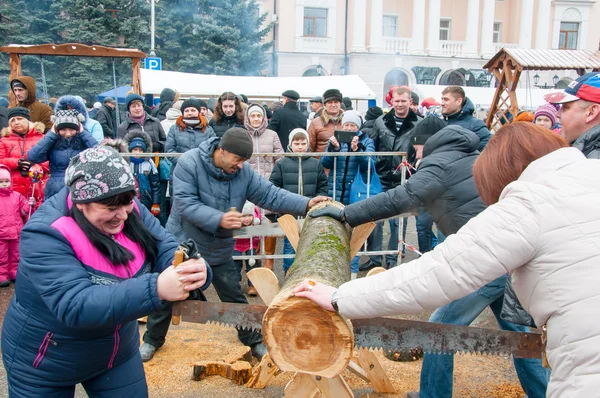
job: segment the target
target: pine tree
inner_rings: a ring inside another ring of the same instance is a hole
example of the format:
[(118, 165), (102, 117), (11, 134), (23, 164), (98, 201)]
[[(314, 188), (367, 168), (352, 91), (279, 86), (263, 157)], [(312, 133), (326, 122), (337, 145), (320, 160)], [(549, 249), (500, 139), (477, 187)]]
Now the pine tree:
[[(63, 42), (76, 42), (89, 45), (95, 44), (107, 46), (126, 47), (138, 47), (148, 39), (149, 33), (148, 21), (139, 16), (149, 15), (147, 2), (140, 0), (121, 1), (117, 0), (61, 0), (55, 2), (54, 10), (61, 17), (55, 28), (61, 34)], [(96, 95), (113, 87), (113, 81), (112, 60), (107, 58), (77, 57), (64, 57), (65, 66), (59, 75), (53, 77), (59, 79), (61, 83), (60, 91), (56, 95), (74, 94), (80, 95), (85, 98), (92, 98)], [(131, 84), (131, 62), (127, 59), (115, 58), (118, 85)]]
[(261, 29), (268, 14), (259, 15), (255, 0), (161, 0), (158, 4), (157, 33), (157, 45), (158, 55), (162, 57), (166, 69), (195, 73), (230, 75), (256, 75), (264, 68), (267, 61), (264, 53), (271, 47), (272, 43), (263, 43), (264, 37), (269, 33), (271, 26)]
[[(52, 11), (53, 0), (0, 0), (0, 46), (11, 44), (41, 44), (54, 42), (61, 39), (52, 28), (56, 21), (56, 16)], [(29, 56), (22, 56), (21, 66), (23, 74), (34, 77), (37, 82), (41, 82), (41, 62), (39, 57)], [(8, 91), (9, 59), (8, 54), (0, 53), (0, 88), (2, 95)], [(44, 58), (44, 64), (47, 74), (57, 65), (51, 60)], [(41, 84), (39, 85), (38, 97), (42, 96)]]

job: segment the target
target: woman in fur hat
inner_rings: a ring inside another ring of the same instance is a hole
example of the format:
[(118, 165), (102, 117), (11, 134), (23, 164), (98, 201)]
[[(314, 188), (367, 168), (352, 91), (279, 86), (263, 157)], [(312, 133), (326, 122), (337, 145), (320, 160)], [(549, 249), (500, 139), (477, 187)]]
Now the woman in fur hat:
[(69, 164), (70, 159), (86, 149), (94, 146), (98, 143), (91, 133), (84, 129), (83, 124), (86, 120), (84, 115), (73, 109), (74, 110), (59, 110), (52, 116), (53, 126), (49, 132), (29, 151), (28, 157), (31, 162), (36, 163), (49, 162), (50, 176), (47, 182), (45, 190), (45, 199), (52, 197), (65, 186), (64, 180), (65, 172)]
[(33, 123), (30, 120), (30, 114), (28, 109), (20, 107), (8, 109), (9, 127), (2, 129), (2, 138), (0, 141), (0, 163), (6, 166), (10, 169), (14, 190), (27, 198), (34, 196), (36, 200), (36, 208), (41, 204), (44, 199), (44, 191), (43, 187), (45, 180), (38, 181), (35, 185), (35, 191), (33, 181), (29, 176), (29, 172), (33, 167), (33, 171), (42, 171), (47, 179), (48, 171), (48, 161), (35, 166), (28, 158), (28, 151), (43, 138), (44, 124), (39, 122)]

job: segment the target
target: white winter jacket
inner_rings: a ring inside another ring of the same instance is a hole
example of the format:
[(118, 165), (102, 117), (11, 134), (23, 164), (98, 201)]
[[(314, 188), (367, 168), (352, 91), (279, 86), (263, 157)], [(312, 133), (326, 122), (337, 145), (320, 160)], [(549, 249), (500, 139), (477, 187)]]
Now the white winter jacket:
[(498, 203), (489, 207), (431, 252), (414, 261), (377, 275), (343, 284), (338, 291), (340, 313), (349, 318), (366, 318), (434, 309), (467, 295), (509, 271), (519, 300), (540, 326), (546, 324), (548, 330), (547, 355), (552, 370), (547, 398), (600, 397), (600, 160), (586, 160), (583, 154), (575, 148), (563, 148), (531, 163), (518, 179), (505, 188)]

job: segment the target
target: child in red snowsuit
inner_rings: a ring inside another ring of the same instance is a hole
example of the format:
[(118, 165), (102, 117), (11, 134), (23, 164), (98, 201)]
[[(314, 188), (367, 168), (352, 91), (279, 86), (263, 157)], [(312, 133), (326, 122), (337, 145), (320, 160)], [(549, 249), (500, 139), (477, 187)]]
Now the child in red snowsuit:
[(19, 237), (31, 205), (35, 205), (35, 199), (26, 200), (20, 193), (13, 191), (11, 173), (9, 168), (0, 164), (0, 208), (2, 208), (2, 217), (0, 217), (0, 287), (8, 287), (10, 280), (14, 281), (16, 278), (17, 268), (19, 260)]

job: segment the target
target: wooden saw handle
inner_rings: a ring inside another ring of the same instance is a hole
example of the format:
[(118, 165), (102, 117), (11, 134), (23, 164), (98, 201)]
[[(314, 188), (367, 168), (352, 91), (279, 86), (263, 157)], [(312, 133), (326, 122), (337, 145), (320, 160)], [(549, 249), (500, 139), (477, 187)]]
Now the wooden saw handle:
[[(179, 249), (175, 252), (173, 264), (174, 268), (175, 268), (184, 261), (184, 251)], [(173, 315), (172, 318), (172, 324), (175, 325), (179, 325), (181, 320), (181, 316), (179, 315)]]

